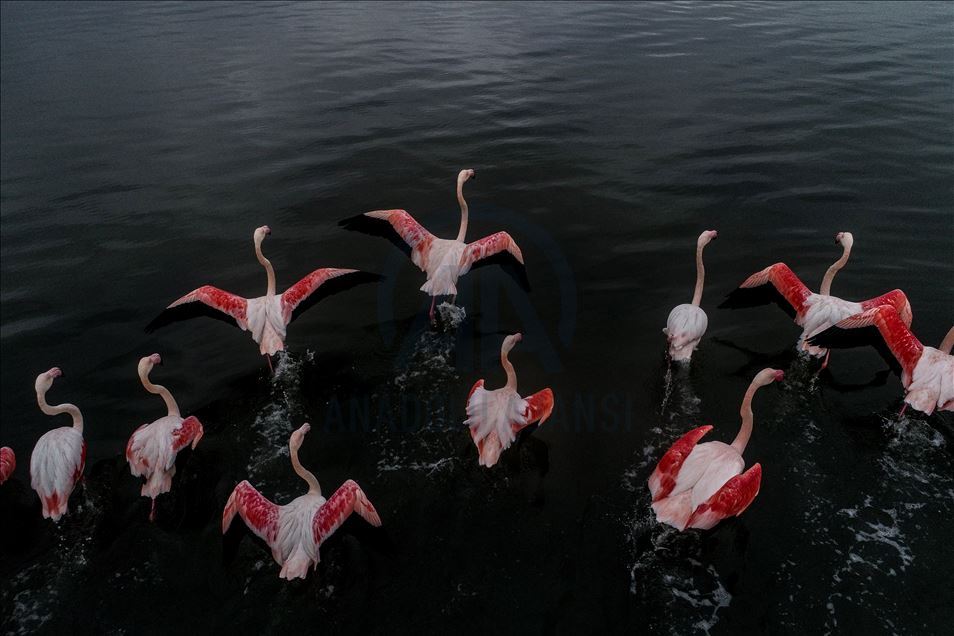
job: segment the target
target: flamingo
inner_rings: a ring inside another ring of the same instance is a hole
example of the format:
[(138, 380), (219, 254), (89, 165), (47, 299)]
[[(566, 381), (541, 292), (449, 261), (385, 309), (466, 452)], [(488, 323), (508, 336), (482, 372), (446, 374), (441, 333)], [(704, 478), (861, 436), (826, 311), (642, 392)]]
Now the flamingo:
[(146, 483), (142, 486), (141, 495), (151, 498), (150, 521), (155, 519), (156, 496), (170, 491), (172, 479), (176, 471), (175, 462), (178, 452), (191, 443), (194, 450), (204, 434), (203, 426), (194, 415), (183, 419), (176, 402), (167, 388), (150, 382), (149, 375), (154, 366), (162, 363), (160, 355), (156, 353), (139, 360), (138, 371), (141, 382), (149, 393), (161, 395), (169, 414), (149, 424), (144, 424), (135, 430), (128, 441), (125, 454), (133, 476), (146, 478)]
[(68, 510), (68, 500), (84, 470), (86, 455), (86, 443), (83, 437), (83, 416), (75, 405), (66, 403), (51, 407), (46, 400), (46, 394), (53, 384), (54, 379), (63, 375), (59, 368), (54, 367), (38, 375), (35, 384), (38, 404), (42, 412), (50, 416), (68, 412), (74, 422), (71, 427), (61, 427), (53, 429), (41, 436), (33, 450), (30, 463), (31, 483), (41, 500), (43, 518), (52, 518), (56, 523)]
[(705, 246), (719, 235), (716, 230), (707, 230), (700, 234), (697, 241), (696, 256), (697, 279), (691, 304), (681, 304), (672, 309), (667, 320), (667, 327), (662, 330), (667, 337), (669, 355), (672, 360), (688, 362), (697, 346), (707, 329), (707, 316), (704, 310), (700, 307), (705, 277), (705, 270), (702, 256)]
[(501, 349), (501, 363), (507, 375), (507, 381), (504, 387), (490, 391), (484, 389), (484, 379), (478, 380), (472, 388), (468, 396), (465, 425), (469, 426), (471, 435), (479, 453), (479, 465), (489, 467), (496, 465), (502, 451), (510, 446), (520, 430), (538, 421), (542, 425), (552, 413), (554, 398), (552, 389), (546, 388), (526, 398), (522, 398), (517, 392), (517, 380), (514, 368), (507, 355), (516, 344), (522, 340), (522, 335), (518, 333), (505, 337)]
[(14, 451), (9, 447), (2, 447), (0, 450), (0, 486), (11, 477), (16, 467), (16, 460)]
[[(808, 339), (841, 320), (871, 308), (886, 304), (894, 306), (906, 324), (910, 326), (912, 319), (911, 306), (903, 291), (896, 289), (881, 296), (860, 302), (847, 301), (829, 294), (835, 274), (847, 264), (854, 238), (850, 232), (839, 232), (835, 237), (835, 241), (843, 246), (843, 254), (825, 273), (818, 293), (811, 292), (785, 263), (776, 263), (749, 277), (740, 285), (739, 289), (752, 288), (771, 283), (795, 312), (795, 323), (804, 328), (798, 342), (799, 349), (811, 357), (825, 358), (822, 369), (827, 366), (829, 349), (809, 344)], [(733, 300), (731, 296), (721, 307), (731, 306)]]
[[(272, 264), (262, 253), (262, 241), (272, 232), (267, 225), (256, 229), (253, 234), (256, 256), (260, 264), (265, 268), (267, 276), (267, 286), (265, 295), (257, 298), (244, 298), (207, 284), (192, 291), (173, 302), (146, 328), (151, 331), (176, 320), (204, 314), (201, 305), (213, 308), (214, 317), (231, 317), (243, 331), (250, 330), (253, 340), (260, 345), (260, 353), (265, 356), (271, 369), (271, 356), (283, 350), (287, 327), (296, 315), (296, 309), (329, 280), (347, 276), (348, 284), (322, 295), (328, 295), (360, 283), (379, 279), (374, 275), (354, 269), (326, 268), (316, 269), (297, 282), (280, 295), (276, 295), (276, 278)], [(181, 316), (170, 311), (181, 306), (187, 306)], [(317, 295), (301, 307), (302, 311), (318, 300)]]
[(295, 471), (308, 485), (307, 493), (282, 506), (277, 505), (263, 496), (246, 479), (235, 487), (223, 510), (222, 529), (223, 534), (227, 531), (237, 512), (251, 530), (271, 548), (274, 559), (282, 568), (278, 577), (284, 579), (305, 578), (310, 566), (316, 567), (320, 559), (319, 546), (336, 531), (354, 511), (376, 528), (383, 523), (374, 507), (356, 482), (348, 480), (326, 501), (315, 476), (299, 463), (298, 451), (311, 426), (306, 422), (302, 427), (292, 433), (289, 443), (291, 462)]
[(710, 529), (727, 517), (740, 515), (752, 502), (758, 493), (761, 479), (761, 465), (756, 463), (743, 473), (745, 463), (742, 455), (751, 435), (753, 425), (752, 398), (760, 387), (783, 380), (783, 371), (767, 368), (757, 374), (745, 394), (740, 411), (742, 421), (739, 433), (730, 445), (716, 441), (698, 444), (699, 440), (714, 427), (707, 425), (691, 430), (674, 443), (658, 463), (648, 482), (652, 498), (652, 506), (658, 521), (682, 530), (687, 528)]
[[(930, 415), (936, 408), (943, 411), (954, 411), (954, 357), (951, 352), (954, 341), (954, 326), (950, 329), (937, 349), (922, 344), (910, 330), (908, 325), (898, 313), (895, 307), (883, 304), (842, 320), (835, 325), (839, 329), (854, 329), (875, 325), (893, 355), (901, 366), (901, 382), (906, 391), (902, 413), (908, 405), (921, 412)], [(814, 338), (833, 345), (838, 339), (837, 330), (830, 329)]]
[(443, 239), (435, 237), (417, 222), (409, 213), (402, 209), (375, 210), (344, 220), (339, 224), (348, 229), (362, 229), (364, 217), (387, 222), (409, 247), (411, 261), (428, 275), (420, 290), (433, 297), (428, 315), (433, 323), (436, 297), (440, 295), (452, 295), (456, 301), (457, 290), (456, 284), (459, 277), (467, 273), (478, 261), (500, 254), (510, 254), (522, 268), (525, 263), (520, 248), (507, 232), (498, 232), (471, 243), (464, 243), (468, 222), (468, 207), (463, 195), (463, 184), (474, 177), (476, 172), (472, 169), (460, 170), (457, 180), (457, 198), (460, 206), (461, 220), (459, 231), (456, 239)]

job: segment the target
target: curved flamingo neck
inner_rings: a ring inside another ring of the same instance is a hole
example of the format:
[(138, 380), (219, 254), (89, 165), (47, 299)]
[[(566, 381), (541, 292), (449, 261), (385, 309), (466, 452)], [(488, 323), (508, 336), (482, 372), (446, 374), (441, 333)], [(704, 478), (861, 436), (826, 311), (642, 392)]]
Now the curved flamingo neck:
[(255, 249), (257, 258), (261, 265), (265, 268), (267, 275), (267, 287), (266, 296), (274, 296), (276, 292), (276, 282), (275, 273), (272, 265), (268, 259), (264, 256), (261, 245), (261, 241), (258, 239), (255, 243)]
[(954, 347), (954, 327), (952, 327), (946, 335), (939, 346), (939, 350), (947, 354), (951, 354), (952, 350)]
[(298, 458), (298, 449), (290, 445), (291, 462), (294, 470), (309, 486), (308, 495), (314, 494), (321, 495), (321, 491), (320, 486), (314, 474), (303, 467)]
[(697, 246), (696, 255), (697, 278), (692, 301), (692, 305), (696, 306), (700, 306), (703, 291), (705, 276), (705, 269), (703, 261), (703, 251), (705, 247), (704, 243)]
[(462, 179), (458, 179), (457, 188), (457, 196), (461, 212), (461, 222), (459, 231), (456, 240), (460, 242), (464, 241), (466, 234), (468, 222), (468, 206), (463, 195), (463, 185), (464, 181)]
[(72, 404), (68, 403), (52, 406), (47, 403), (45, 396), (47, 390), (37, 391), (37, 400), (39, 407), (43, 413), (51, 416), (64, 413), (68, 413), (72, 416), (73, 423), (72, 427), (82, 433), (83, 431), (83, 417), (78, 407)]
[(819, 294), (824, 295), (829, 295), (835, 274), (841, 269), (843, 268), (849, 259), (850, 251), (850, 246), (845, 246), (842, 256), (834, 263), (829, 267), (824, 276), (819, 290)]
[(517, 386), (517, 380), (515, 370), (508, 358), (508, 353), (505, 351), (501, 351), (501, 363), (507, 375), (507, 379), (506, 388), (516, 390)]
[(150, 393), (159, 395), (163, 400), (170, 416), (180, 417), (180, 411), (178, 406), (170, 391), (163, 386), (154, 384), (149, 380), (149, 375), (150, 369), (143, 369), (140, 373), (140, 379), (145, 389)]
[(750, 385), (745, 394), (740, 410), (740, 414), (742, 422), (739, 433), (730, 445), (741, 455), (744, 451), (751, 436), (754, 420), (754, 416), (751, 405), (754, 395), (761, 385), (754, 380)]

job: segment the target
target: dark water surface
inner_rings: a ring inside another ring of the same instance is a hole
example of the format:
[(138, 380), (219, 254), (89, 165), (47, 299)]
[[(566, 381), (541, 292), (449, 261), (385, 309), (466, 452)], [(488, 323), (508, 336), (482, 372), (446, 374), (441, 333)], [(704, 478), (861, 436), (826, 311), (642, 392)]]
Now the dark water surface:
[[(589, 5), (195, 4), (2, 4), (2, 443), (16, 449), (20, 467), (0, 492), (0, 617), (3, 633), (336, 632), (599, 632), (939, 633), (954, 622), (951, 580), (954, 486), (949, 417), (899, 417), (901, 383), (872, 348), (835, 352), (824, 374), (793, 353), (799, 329), (774, 305), (730, 312), (715, 307), (748, 274), (783, 259), (813, 288), (841, 250), (831, 241), (837, 231), (853, 231), (856, 250), (832, 289), (853, 300), (903, 287), (914, 305), (914, 332), (935, 347), (954, 318), (954, 8), (948, 3), (729, 3)], [(730, 440), (737, 430), (739, 401), (752, 376), (765, 365), (786, 369), (787, 381), (756, 396), (756, 429), (745, 456), (765, 469), (761, 493), (746, 514), (709, 532), (675, 533), (653, 521), (644, 481), (666, 446), (689, 427), (712, 422), (714, 439)], [(385, 520), (380, 530), (353, 518), (322, 548), (322, 562), (306, 581), (283, 582), (265, 546), (241, 528), (220, 535), (221, 510), (232, 487), (246, 477), (279, 503), (304, 492), (287, 461), (287, 434), (307, 419), (314, 427), (301, 452), (328, 492), (350, 477), (361, 484)], [(471, 272), (460, 285), (466, 320), (446, 334), (427, 329), (423, 276), (387, 241), (337, 228), (339, 219), (382, 207), (404, 207), (433, 232), (455, 235), (454, 176), (468, 166), (479, 175), (468, 187), (472, 238), (507, 229), (522, 246), (533, 291), (528, 296), (497, 266)], [(246, 332), (203, 318), (144, 334), (143, 328), (167, 302), (206, 282), (249, 297), (264, 293), (265, 274), (254, 258), (251, 234), (262, 223), (274, 230), (264, 245), (283, 288), (317, 266), (354, 267), (383, 273), (387, 280), (327, 298), (290, 326), (287, 357), (272, 377)], [(557, 402), (552, 421), (519, 441), (493, 470), (481, 469), (462, 423), (465, 394), (477, 378), (503, 384), (497, 356), (503, 334), (520, 330), (527, 336), (512, 355), (525, 393), (552, 386)], [(156, 351), (166, 360), (153, 376), (206, 425), (198, 450), (181, 453), (172, 493), (160, 498), (155, 524), (121, 453), (134, 428), (163, 414), (160, 400), (144, 392), (135, 373), (139, 357)], [(65, 369), (49, 397), (82, 407), (89, 446), (86, 480), (59, 526), (43, 520), (27, 474), (31, 449), (43, 431), (69, 421), (40, 414), (33, 393), (34, 377), (55, 364)], [(667, 374), (661, 330), (670, 308), (691, 298), (695, 237), (709, 227), (720, 233), (706, 253), (709, 330), (688, 373)]]

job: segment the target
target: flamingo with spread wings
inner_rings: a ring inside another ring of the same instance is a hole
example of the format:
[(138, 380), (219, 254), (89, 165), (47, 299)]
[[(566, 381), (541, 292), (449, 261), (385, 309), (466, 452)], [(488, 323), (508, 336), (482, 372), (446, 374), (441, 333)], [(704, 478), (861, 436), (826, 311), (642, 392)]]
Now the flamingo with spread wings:
[[(323, 295), (327, 295), (361, 283), (380, 279), (377, 275), (353, 269), (327, 268), (316, 269), (297, 282), (280, 295), (276, 294), (276, 276), (271, 262), (263, 256), (262, 241), (272, 232), (268, 226), (261, 226), (254, 231), (253, 237), (257, 259), (266, 270), (267, 278), (267, 287), (265, 295), (257, 298), (244, 298), (207, 284), (172, 302), (147, 328), (148, 332), (174, 321), (205, 313), (203, 307), (211, 308), (220, 317), (231, 317), (241, 329), (250, 331), (254, 341), (260, 345), (260, 351), (271, 365), (270, 356), (283, 350), (287, 327), (295, 315)], [(331, 290), (328, 284), (334, 278), (345, 282)], [(327, 293), (315, 294), (320, 290)]]
[(849, 301), (830, 295), (831, 286), (835, 275), (847, 263), (853, 242), (853, 235), (848, 232), (839, 232), (834, 239), (843, 246), (843, 254), (825, 273), (818, 293), (813, 292), (783, 263), (776, 263), (749, 277), (729, 297), (720, 307), (732, 307), (738, 300), (743, 290), (758, 287), (770, 283), (794, 311), (796, 324), (804, 328), (797, 345), (801, 351), (815, 358), (824, 357), (827, 366), (829, 350), (809, 343), (808, 339), (841, 320), (871, 308), (883, 305), (894, 306), (906, 324), (910, 325), (912, 318), (911, 306), (904, 292), (898, 289), (869, 300), (858, 302)]
[(674, 443), (661, 459), (649, 479), (648, 484), (652, 497), (652, 506), (658, 521), (682, 530), (687, 528), (710, 529), (727, 517), (740, 515), (752, 502), (760, 490), (761, 466), (758, 462), (743, 473), (745, 463), (742, 455), (751, 435), (754, 417), (751, 406), (754, 395), (759, 388), (783, 379), (783, 372), (775, 369), (764, 369), (756, 375), (745, 394), (740, 411), (742, 422), (739, 433), (731, 444), (716, 441), (699, 444), (699, 440), (714, 427), (707, 425), (691, 430)]
[(175, 462), (179, 451), (190, 445), (194, 450), (204, 434), (203, 426), (195, 416), (182, 418), (177, 404), (170, 391), (163, 386), (152, 384), (149, 375), (154, 366), (162, 363), (160, 355), (156, 353), (142, 358), (138, 366), (139, 377), (145, 389), (150, 393), (160, 395), (167, 408), (167, 415), (137, 428), (128, 440), (125, 453), (132, 475), (145, 477), (146, 481), (141, 490), (141, 496), (151, 497), (150, 521), (154, 520), (156, 499), (159, 495), (170, 491), (173, 477), (176, 471)]
[(470, 391), (466, 408), (468, 419), (463, 423), (470, 428), (470, 433), (478, 451), (480, 465), (490, 467), (496, 464), (502, 451), (507, 449), (515, 439), (520, 430), (538, 421), (543, 424), (551, 414), (554, 404), (554, 397), (551, 388), (546, 388), (524, 399), (517, 392), (517, 380), (514, 368), (508, 357), (509, 352), (522, 339), (522, 335), (518, 333), (505, 337), (501, 349), (501, 363), (507, 375), (506, 385), (499, 389), (489, 391), (484, 388), (484, 379), (478, 380)]
[(909, 328), (909, 323), (904, 321), (894, 306), (881, 305), (840, 321), (835, 326), (814, 337), (812, 341), (822, 341), (828, 346), (836, 346), (841, 339), (838, 331), (875, 326), (886, 344), (901, 367), (901, 382), (906, 391), (904, 403), (925, 414), (931, 414), (936, 409), (944, 411), (954, 411), (954, 357), (950, 354), (954, 343), (954, 326), (950, 329), (937, 349), (922, 344)]
[(427, 279), (420, 289), (432, 297), (429, 315), (433, 322), (436, 296), (450, 295), (456, 298), (458, 280), (480, 261), (494, 256), (507, 254), (516, 262), (523, 273), (524, 260), (520, 248), (507, 232), (498, 232), (470, 243), (465, 243), (468, 220), (468, 206), (463, 195), (463, 184), (476, 176), (473, 168), (460, 171), (457, 181), (457, 196), (460, 207), (461, 217), (459, 232), (455, 239), (442, 239), (433, 235), (417, 222), (409, 213), (402, 209), (376, 210), (344, 220), (340, 224), (347, 229), (361, 229), (365, 226), (364, 221), (368, 218), (386, 222), (409, 247), (411, 261), (427, 274)]
[(35, 384), (38, 405), (43, 413), (51, 416), (66, 413), (72, 417), (73, 426), (55, 428), (41, 436), (34, 448), (30, 462), (31, 485), (41, 499), (43, 517), (57, 521), (68, 512), (69, 498), (83, 473), (86, 456), (86, 443), (83, 437), (83, 417), (78, 407), (69, 403), (52, 406), (48, 404), (45, 397), (55, 378), (60, 377), (63, 371), (54, 366), (48, 371), (38, 375)]
[(374, 507), (356, 482), (348, 480), (327, 500), (323, 497), (316, 477), (300, 464), (298, 451), (311, 427), (306, 423), (292, 434), (288, 442), (293, 470), (309, 485), (307, 493), (280, 507), (266, 498), (247, 481), (243, 481), (235, 487), (224, 508), (222, 522), (222, 533), (226, 532), (237, 514), (243, 519), (248, 527), (270, 547), (275, 562), (282, 566), (279, 577), (284, 579), (305, 578), (310, 567), (316, 567), (320, 559), (319, 547), (343, 524), (353, 511), (375, 527), (381, 526), (382, 522)]

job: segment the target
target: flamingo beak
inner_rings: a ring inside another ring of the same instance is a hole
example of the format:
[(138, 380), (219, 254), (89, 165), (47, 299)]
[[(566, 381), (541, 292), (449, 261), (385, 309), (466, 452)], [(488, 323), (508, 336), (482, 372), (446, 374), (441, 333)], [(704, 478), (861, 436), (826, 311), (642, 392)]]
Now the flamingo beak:
[(162, 365), (162, 361), (161, 356), (157, 353), (155, 353), (150, 356), (150, 362), (154, 365)]
[(784, 372), (780, 370), (775, 372), (775, 381), (777, 382), (781, 382), (784, 378)]
[(52, 367), (47, 373), (50, 375), (51, 379), (54, 378), (60, 377), (64, 374), (63, 373), (59, 367)]

